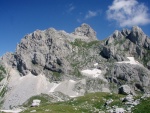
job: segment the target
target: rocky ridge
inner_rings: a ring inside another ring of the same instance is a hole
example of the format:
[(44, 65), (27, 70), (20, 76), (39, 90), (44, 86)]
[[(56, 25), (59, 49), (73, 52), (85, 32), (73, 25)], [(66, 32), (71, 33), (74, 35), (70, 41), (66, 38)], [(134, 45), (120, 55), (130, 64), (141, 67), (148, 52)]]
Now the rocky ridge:
[[(6, 68), (8, 75), (3, 79), (1, 83), (4, 84), (6, 80), (8, 82), (5, 86), (7, 90), (3, 98), (4, 99), (3, 108), (7, 108), (15, 106), (21, 105), (29, 98), (36, 95), (43, 93), (54, 96), (54, 92), (60, 92), (71, 97), (74, 97), (84, 95), (85, 93), (96, 92), (111, 92), (123, 94), (129, 94), (136, 95), (140, 93), (148, 93), (150, 89), (150, 78), (149, 69), (150, 55), (149, 51), (150, 47), (150, 40), (148, 36), (144, 34), (141, 28), (134, 26), (131, 30), (125, 29), (121, 31), (116, 30), (115, 32), (106, 39), (100, 42), (96, 37), (96, 33), (90, 26), (86, 24), (82, 24), (80, 27), (76, 28), (74, 32), (69, 34), (64, 31), (58, 31), (53, 28), (48, 29), (43, 31), (39, 30), (25, 36), (17, 46), (15, 53), (8, 53), (1, 57), (1, 64)], [(62, 96), (56, 96), (61, 100), (65, 100), (58, 97)], [(20, 92), (21, 89), (24, 93)], [(15, 81), (19, 81), (15, 83)]]

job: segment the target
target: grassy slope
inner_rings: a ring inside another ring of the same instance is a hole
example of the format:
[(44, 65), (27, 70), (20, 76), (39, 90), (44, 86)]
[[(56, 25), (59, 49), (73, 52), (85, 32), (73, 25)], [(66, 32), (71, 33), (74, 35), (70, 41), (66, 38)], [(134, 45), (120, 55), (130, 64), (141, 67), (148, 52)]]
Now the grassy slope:
[(83, 113), (81, 112), (87, 113), (91, 113), (97, 109), (104, 111), (106, 110), (106, 107), (104, 107), (104, 103), (109, 99), (113, 99), (114, 100), (111, 104), (110, 106), (116, 105), (120, 106), (124, 105), (123, 104), (119, 99), (124, 96), (121, 95), (105, 93), (101, 93), (99, 92), (97, 93), (93, 93), (87, 94), (84, 96), (78, 97), (74, 99), (68, 100), (70, 101), (62, 102), (52, 103), (42, 104), (38, 107), (32, 108), (31, 107), (22, 113), (28, 113), (33, 110), (34, 110), (38, 111), (35, 113)]
[[(33, 110), (36, 110), (36, 113), (94, 113), (98, 113), (98, 111), (94, 110), (97, 109), (100, 111), (106, 111), (106, 106), (105, 108), (104, 104), (108, 99), (112, 99), (114, 100), (109, 106), (111, 107), (115, 105), (120, 107), (123, 106), (125, 107), (124, 102), (123, 104), (120, 100), (121, 97), (122, 99), (123, 95), (113, 94), (98, 92), (97, 93), (93, 93), (87, 94), (84, 96), (78, 97), (65, 102), (49, 103), (51, 102), (47, 103), (49, 102), (45, 99), (37, 96), (30, 99), (28, 104), (29, 106), (29, 102), (30, 104), (32, 99), (37, 99), (37, 98), (42, 100), (43, 101), (39, 107), (30, 107), (25, 111), (21, 113), (28, 113)], [(147, 98), (142, 100), (139, 105), (135, 106), (132, 110), (133, 113), (149, 113), (150, 111), (150, 98)]]
[(143, 99), (140, 103), (139, 105), (138, 103), (138, 105), (134, 107), (132, 111), (134, 112), (132, 113), (150, 113), (150, 98), (145, 98), (147, 99)]

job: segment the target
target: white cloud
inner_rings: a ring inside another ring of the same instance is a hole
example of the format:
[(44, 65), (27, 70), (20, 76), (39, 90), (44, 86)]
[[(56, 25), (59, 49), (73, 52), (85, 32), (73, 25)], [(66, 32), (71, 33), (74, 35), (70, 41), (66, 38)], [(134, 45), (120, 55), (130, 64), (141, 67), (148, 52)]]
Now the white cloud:
[(70, 13), (71, 12), (75, 9), (75, 6), (73, 4), (69, 4), (69, 9), (66, 11)]
[(142, 3), (140, 3), (136, 0), (114, 0), (112, 5), (108, 7), (107, 14), (107, 18), (110, 20), (114, 20), (122, 27), (128, 26), (139, 25), (144, 25), (150, 23), (150, 20), (148, 12), (148, 8)]
[(90, 10), (88, 11), (86, 12), (88, 13), (83, 14), (85, 13), (81, 12), (79, 13), (79, 17), (77, 18), (77, 22), (82, 23), (82, 22), (87, 20), (88, 19), (95, 17), (101, 14), (101, 10), (92, 11)]
[(81, 19), (78, 18), (77, 21), (79, 23), (83, 22), (81, 20)]
[(85, 19), (89, 19), (89, 18), (97, 16), (97, 12), (95, 11), (96, 12), (92, 11), (87, 11), (89, 12), (85, 15)]
[(99, 11), (93, 11), (89, 10), (85, 16), (85, 19), (88, 19), (96, 16), (100, 13), (102, 12), (98, 10)]

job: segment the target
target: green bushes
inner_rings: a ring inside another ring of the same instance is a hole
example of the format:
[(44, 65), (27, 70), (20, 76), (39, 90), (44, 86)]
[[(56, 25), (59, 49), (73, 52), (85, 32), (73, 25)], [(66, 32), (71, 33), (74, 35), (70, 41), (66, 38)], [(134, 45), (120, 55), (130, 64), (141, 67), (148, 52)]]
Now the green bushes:
[(6, 74), (6, 70), (5, 69), (1, 64), (0, 67), (0, 80), (1, 82), (4, 78), (4, 74)]
[(7, 90), (6, 86), (5, 88), (4, 86), (0, 93), (0, 97), (4, 97), (5, 94)]
[(89, 48), (94, 45), (98, 44), (99, 42), (100, 41), (95, 41), (87, 42), (80, 40), (82, 39), (77, 39), (73, 42), (71, 42), (71, 45), (80, 47)]
[(0, 71), (1, 71), (6, 74), (6, 71), (4, 67), (0, 65)]

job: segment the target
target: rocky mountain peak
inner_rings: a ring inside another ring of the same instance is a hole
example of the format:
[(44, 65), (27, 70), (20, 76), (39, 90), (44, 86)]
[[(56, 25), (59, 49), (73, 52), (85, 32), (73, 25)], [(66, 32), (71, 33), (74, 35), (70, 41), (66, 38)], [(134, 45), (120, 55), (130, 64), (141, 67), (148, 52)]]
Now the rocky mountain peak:
[(114, 38), (121, 37), (122, 35), (120, 31), (116, 30), (115, 31), (112, 36)]
[(122, 35), (127, 36), (129, 35), (131, 31), (128, 29), (124, 29), (121, 31)]
[(133, 26), (131, 32), (127, 37), (129, 40), (136, 44), (140, 46), (145, 46), (143, 47), (149, 48), (149, 44), (148, 44), (150, 41), (148, 37), (147, 39), (147, 37), (140, 27), (136, 26)]
[(109, 44), (114, 43), (112, 42), (117, 41), (122, 40), (127, 33), (124, 31), (124, 33), (121, 32), (117, 30), (115, 30), (113, 34), (109, 36), (108, 40), (106, 41), (106, 45)]
[(132, 32), (135, 32), (144, 33), (141, 28), (137, 26), (133, 26), (132, 28)]
[(97, 40), (96, 36), (96, 32), (87, 24), (83, 23), (81, 26), (76, 28), (74, 33), (73, 34), (75, 35), (88, 37), (90, 41), (95, 40)]

